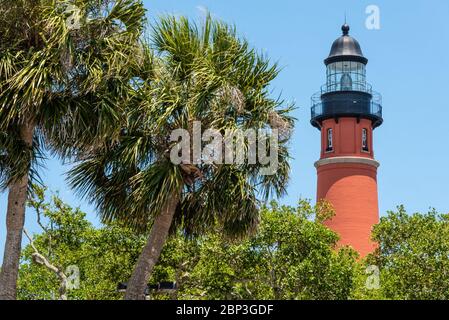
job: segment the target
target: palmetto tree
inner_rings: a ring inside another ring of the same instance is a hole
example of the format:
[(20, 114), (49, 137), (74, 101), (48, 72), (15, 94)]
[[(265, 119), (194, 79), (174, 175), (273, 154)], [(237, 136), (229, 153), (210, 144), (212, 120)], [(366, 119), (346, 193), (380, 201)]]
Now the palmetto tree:
[(0, 0), (0, 120), (0, 182), (2, 188), (9, 188), (7, 216), (7, 234), (2, 268), (0, 275), (0, 299), (14, 299), (16, 295), (16, 285), (23, 227), (25, 216), (25, 203), (31, 181), (36, 178), (38, 163), (43, 150), (49, 149), (65, 157), (78, 145), (87, 142), (95, 145), (95, 139), (107, 135), (111, 126), (123, 114), (120, 110), (123, 100), (127, 99), (130, 82), (142, 51), (139, 42), (145, 22), (145, 11), (140, 0), (80, 0), (72, 1), (50, 0)]
[[(180, 227), (188, 234), (199, 233), (218, 222), (227, 235), (237, 236), (246, 234), (256, 226), (258, 221), (258, 194), (266, 198), (274, 192), (278, 196), (284, 193), (289, 174), (287, 144), (293, 121), (288, 115), (291, 106), (282, 109), (283, 102), (270, 97), (269, 84), (278, 74), (277, 65), (272, 65), (266, 58), (250, 48), (246, 41), (238, 38), (235, 29), (208, 17), (203, 26), (199, 27), (185, 18), (166, 17), (161, 19), (152, 29), (153, 69), (138, 81), (138, 88), (130, 101), (126, 126), (120, 128), (121, 135), (117, 138), (105, 139), (102, 144), (80, 153), (80, 161), (70, 174), (71, 183), (80, 193), (96, 203), (104, 222), (119, 220), (140, 231), (149, 230), (149, 237), (128, 284), (125, 299), (143, 299), (146, 285), (169, 232)], [(274, 134), (274, 129), (281, 129), (278, 157), (278, 171), (273, 175), (261, 175), (261, 164), (194, 164), (187, 162), (176, 165), (169, 159), (173, 144), (169, 139), (173, 130), (182, 128), (191, 133), (194, 121), (200, 121), (203, 129), (212, 128), (221, 131), (253, 128), (267, 130), (269, 134)]]

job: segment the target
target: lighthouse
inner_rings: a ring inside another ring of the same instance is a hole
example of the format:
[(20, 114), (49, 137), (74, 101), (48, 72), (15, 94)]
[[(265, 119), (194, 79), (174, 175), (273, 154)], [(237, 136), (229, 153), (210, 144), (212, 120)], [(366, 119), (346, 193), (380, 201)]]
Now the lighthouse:
[(327, 200), (333, 207), (335, 211), (335, 216), (324, 223), (341, 236), (339, 245), (349, 245), (359, 252), (362, 257), (373, 251), (377, 245), (371, 239), (372, 226), (378, 223), (379, 217), (377, 183), (377, 172), (379, 164), (374, 157), (374, 144), (373, 131), (382, 124), (382, 97), (366, 82), (366, 67), (368, 60), (363, 54), (359, 42), (349, 35), (350, 27), (345, 23), (342, 27), (343, 34), (332, 44), (329, 56), (324, 60), (326, 67), (326, 82), (318, 93), (312, 96), (311, 119), (311, 124), (321, 132), (321, 149), (320, 158), (315, 164), (317, 171), (317, 200)]

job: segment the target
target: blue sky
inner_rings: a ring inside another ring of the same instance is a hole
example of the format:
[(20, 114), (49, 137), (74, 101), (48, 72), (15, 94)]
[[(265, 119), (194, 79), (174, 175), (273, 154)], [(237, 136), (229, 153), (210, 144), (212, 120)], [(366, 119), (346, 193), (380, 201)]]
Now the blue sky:
[[(379, 198), (381, 215), (403, 203), (410, 212), (425, 211), (432, 207), (442, 212), (449, 212), (449, 149), (446, 145), (449, 134), (449, 100), (449, 0), (384, 1), (374, 0), (312, 1), (280, 0), (276, 1), (248, 0), (146, 0), (145, 4), (151, 20), (165, 14), (185, 15), (193, 19), (202, 19), (206, 8), (217, 18), (236, 25), (240, 35), (248, 39), (253, 46), (262, 51), (282, 66), (283, 70), (273, 84), (274, 95), (281, 93), (285, 99), (295, 101), (298, 108), (293, 115), (298, 119), (291, 147), (293, 158), (291, 180), (287, 196), (281, 199), (282, 203), (294, 205), (299, 198), (315, 199), (316, 185), (316, 172), (313, 164), (319, 157), (319, 131), (310, 125), (310, 96), (318, 90), (325, 80), (325, 71), (323, 60), (328, 55), (331, 44), (340, 34), (345, 12), (351, 28), (350, 34), (359, 40), (365, 55), (369, 60), (367, 68), (367, 79), (383, 96), (384, 124), (374, 132), (375, 156), (381, 164), (378, 173)], [(63, 173), (68, 169), (50, 158), (42, 175), (46, 184), (74, 207), (79, 206), (88, 213), (89, 220), (97, 222), (96, 214), (93, 207), (75, 196), (65, 183)], [(365, 27), (366, 7), (373, 4), (380, 8), (380, 30), (369, 30)], [(1, 194), (0, 199), (0, 259), (2, 259), (5, 233), (6, 194)], [(30, 231), (38, 231), (34, 212), (28, 211), (26, 226)]]

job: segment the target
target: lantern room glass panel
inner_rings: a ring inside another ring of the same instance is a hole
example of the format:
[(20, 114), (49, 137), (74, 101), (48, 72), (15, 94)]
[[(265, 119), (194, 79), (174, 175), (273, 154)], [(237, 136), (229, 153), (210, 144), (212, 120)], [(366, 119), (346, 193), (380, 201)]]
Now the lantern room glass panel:
[(340, 61), (332, 63), (327, 66), (327, 82), (326, 84), (327, 88), (326, 92), (341, 91), (361, 91), (365, 92), (367, 90), (366, 79), (366, 71), (365, 66), (363, 63), (351, 61)]

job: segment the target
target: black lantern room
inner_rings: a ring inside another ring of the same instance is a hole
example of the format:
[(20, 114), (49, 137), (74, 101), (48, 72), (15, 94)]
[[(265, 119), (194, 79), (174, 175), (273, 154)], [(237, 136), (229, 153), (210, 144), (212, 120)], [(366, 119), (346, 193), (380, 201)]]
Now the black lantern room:
[(359, 42), (349, 35), (350, 28), (346, 23), (342, 27), (343, 35), (333, 42), (329, 56), (324, 61), (326, 68), (326, 83), (321, 87), (321, 91), (312, 96), (311, 124), (320, 130), (322, 121), (326, 119), (333, 118), (337, 120), (341, 117), (353, 117), (370, 119), (374, 129), (383, 123), (382, 114), (382, 100), (380, 95), (372, 90), (371, 86), (366, 81), (366, 66), (369, 60), (364, 57)]

